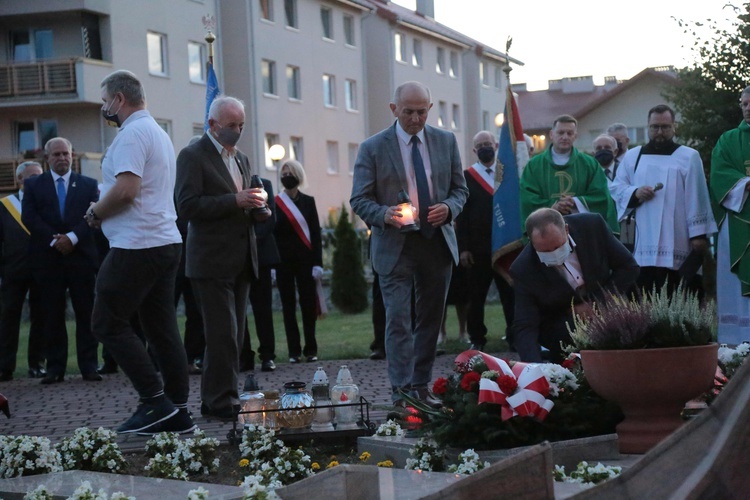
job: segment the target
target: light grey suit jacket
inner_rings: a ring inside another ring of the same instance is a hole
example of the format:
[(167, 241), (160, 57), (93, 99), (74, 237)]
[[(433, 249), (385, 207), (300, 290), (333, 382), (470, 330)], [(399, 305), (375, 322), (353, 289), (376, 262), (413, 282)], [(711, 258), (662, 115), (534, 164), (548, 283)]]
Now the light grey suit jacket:
[[(371, 242), (373, 269), (379, 274), (387, 275), (394, 269), (402, 250), (406, 236), (399, 229), (383, 222), (387, 207), (397, 205), (397, 193), (408, 186), (394, 121), (394, 125), (367, 139), (360, 146), (354, 169), (353, 187), (350, 202), (353, 211), (372, 229)], [(426, 146), (430, 157), (433, 192), (432, 204), (443, 202), (450, 208), (450, 219), (440, 228), (456, 264), (458, 263), (458, 252), (454, 228), (450, 223), (461, 211), (468, 196), (457, 141), (452, 133), (425, 125)], [(439, 237), (436, 232), (435, 241)]]

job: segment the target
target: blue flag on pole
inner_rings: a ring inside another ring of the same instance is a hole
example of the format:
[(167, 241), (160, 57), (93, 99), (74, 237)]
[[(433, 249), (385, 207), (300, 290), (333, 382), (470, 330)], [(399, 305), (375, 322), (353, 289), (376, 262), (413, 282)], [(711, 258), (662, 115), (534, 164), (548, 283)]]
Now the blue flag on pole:
[(210, 107), (213, 101), (220, 93), (220, 91), (217, 78), (212, 64), (209, 61), (208, 65), (208, 69), (206, 93), (206, 104), (204, 124), (204, 132), (208, 130), (209, 126), (208, 124), (209, 112)]
[(525, 142), (519, 114), (510, 86), (508, 84), (504, 114), (505, 118), (500, 133), (498, 152), (498, 166), (495, 179), (495, 190), (493, 198), (492, 259), (493, 268), (507, 279), (509, 278), (507, 271), (515, 258), (523, 247), (522, 236), (522, 223), (520, 213), (520, 195), (519, 182), (520, 174), (528, 161), (528, 149)]

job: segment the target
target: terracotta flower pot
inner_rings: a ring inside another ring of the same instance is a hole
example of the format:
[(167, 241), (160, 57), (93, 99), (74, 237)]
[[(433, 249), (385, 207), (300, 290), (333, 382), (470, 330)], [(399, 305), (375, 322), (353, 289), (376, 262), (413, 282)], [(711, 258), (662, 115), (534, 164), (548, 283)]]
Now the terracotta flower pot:
[(619, 405), (626, 418), (617, 426), (620, 453), (641, 454), (646, 452), (683, 424), (680, 414), (686, 402), (711, 389), (717, 364), (718, 344), (713, 343), (705, 346), (699, 346), (629, 350), (582, 350), (580, 354), (585, 375), (593, 390), (602, 397)]

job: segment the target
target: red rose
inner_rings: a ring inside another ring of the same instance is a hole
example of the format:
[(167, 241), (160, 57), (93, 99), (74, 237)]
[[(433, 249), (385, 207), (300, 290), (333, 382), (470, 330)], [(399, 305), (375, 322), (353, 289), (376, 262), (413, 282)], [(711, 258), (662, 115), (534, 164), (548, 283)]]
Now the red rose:
[(462, 378), (460, 384), (465, 391), (470, 392), (478, 385), (481, 378), (481, 375), (476, 372), (472, 371), (473, 372), (466, 373)]
[(441, 395), (447, 393), (448, 383), (448, 379), (441, 377), (436, 380), (433, 386), (432, 392), (437, 395)]
[(504, 394), (508, 395), (512, 395), (518, 386), (517, 380), (513, 377), (508, 375), (503, 375), (497, 378), (497, 383), (500, 389)]
[(567, 369), (571, 369), (575, 366), (576, 362), (576, 360), (572, 358), (566, 358), (561, 364), (561, 366)]

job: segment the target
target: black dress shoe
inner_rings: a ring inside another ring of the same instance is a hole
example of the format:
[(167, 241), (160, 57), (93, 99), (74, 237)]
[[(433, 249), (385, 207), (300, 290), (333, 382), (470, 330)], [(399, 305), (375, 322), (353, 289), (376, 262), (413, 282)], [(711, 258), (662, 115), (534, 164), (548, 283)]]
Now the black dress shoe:
[(266, 372), (270, 372), (275, 370), (276, 366), (273, 360), (266, 360), (262, 361), (261, 371)]
[(86, 373), (82, 374), (82, 379), (85, 381), (93, 382), (102, 381), (102, 377), (99, 373), (95, 372), (89, 372), (91, 373)]
[(64, 376), (65, 375), (61, 374), (56, 375), (47, 373), (48, 374), (41, 379), (41, 384), (46, 385), (62, 382), (64, 381)]
[(216, 419), (222, 421), (229, 422), (234, 421), (239, 410), (239, 406), (236, 407), (236, 409), (233, 407), (228, 407), (217, 409), (210, 409), (205, 403), (201, 403), (201, 415), (209, 419)]
[(433, 408), (439, 409), (443, 406), (442, 400), (436, 397), (429, 389), (425, 388), (419, 388), (414, 390), (417, 398), (422, 402)]
[(106, 374), (113, 374), (118, 372), (118, 367), (116, 363), (110, 362), (106, 362), (100, 366), (97, 370), (96, 372), (101, 375)]
[(483, 353), (486, 343), (476, 343), (472, 342), (469, 349), (472, 350), (482, 351)]
[(188, 374), (191, 375), (198, 375), (202, 374), (202, 368), (196, 363), (192, 363), (188, 365)]
[(47, 373), (44, 367), (37, 367), (33, 368), (29, 368), (29, 378), (43, 378)]
[(0, 371), (0, 382), (11, 381), (13, 380), (13, 371)]
[(385, 350), (378, 348), (371, 351), (369, 358), (372, 360), (382, 360), (386, 358)]

